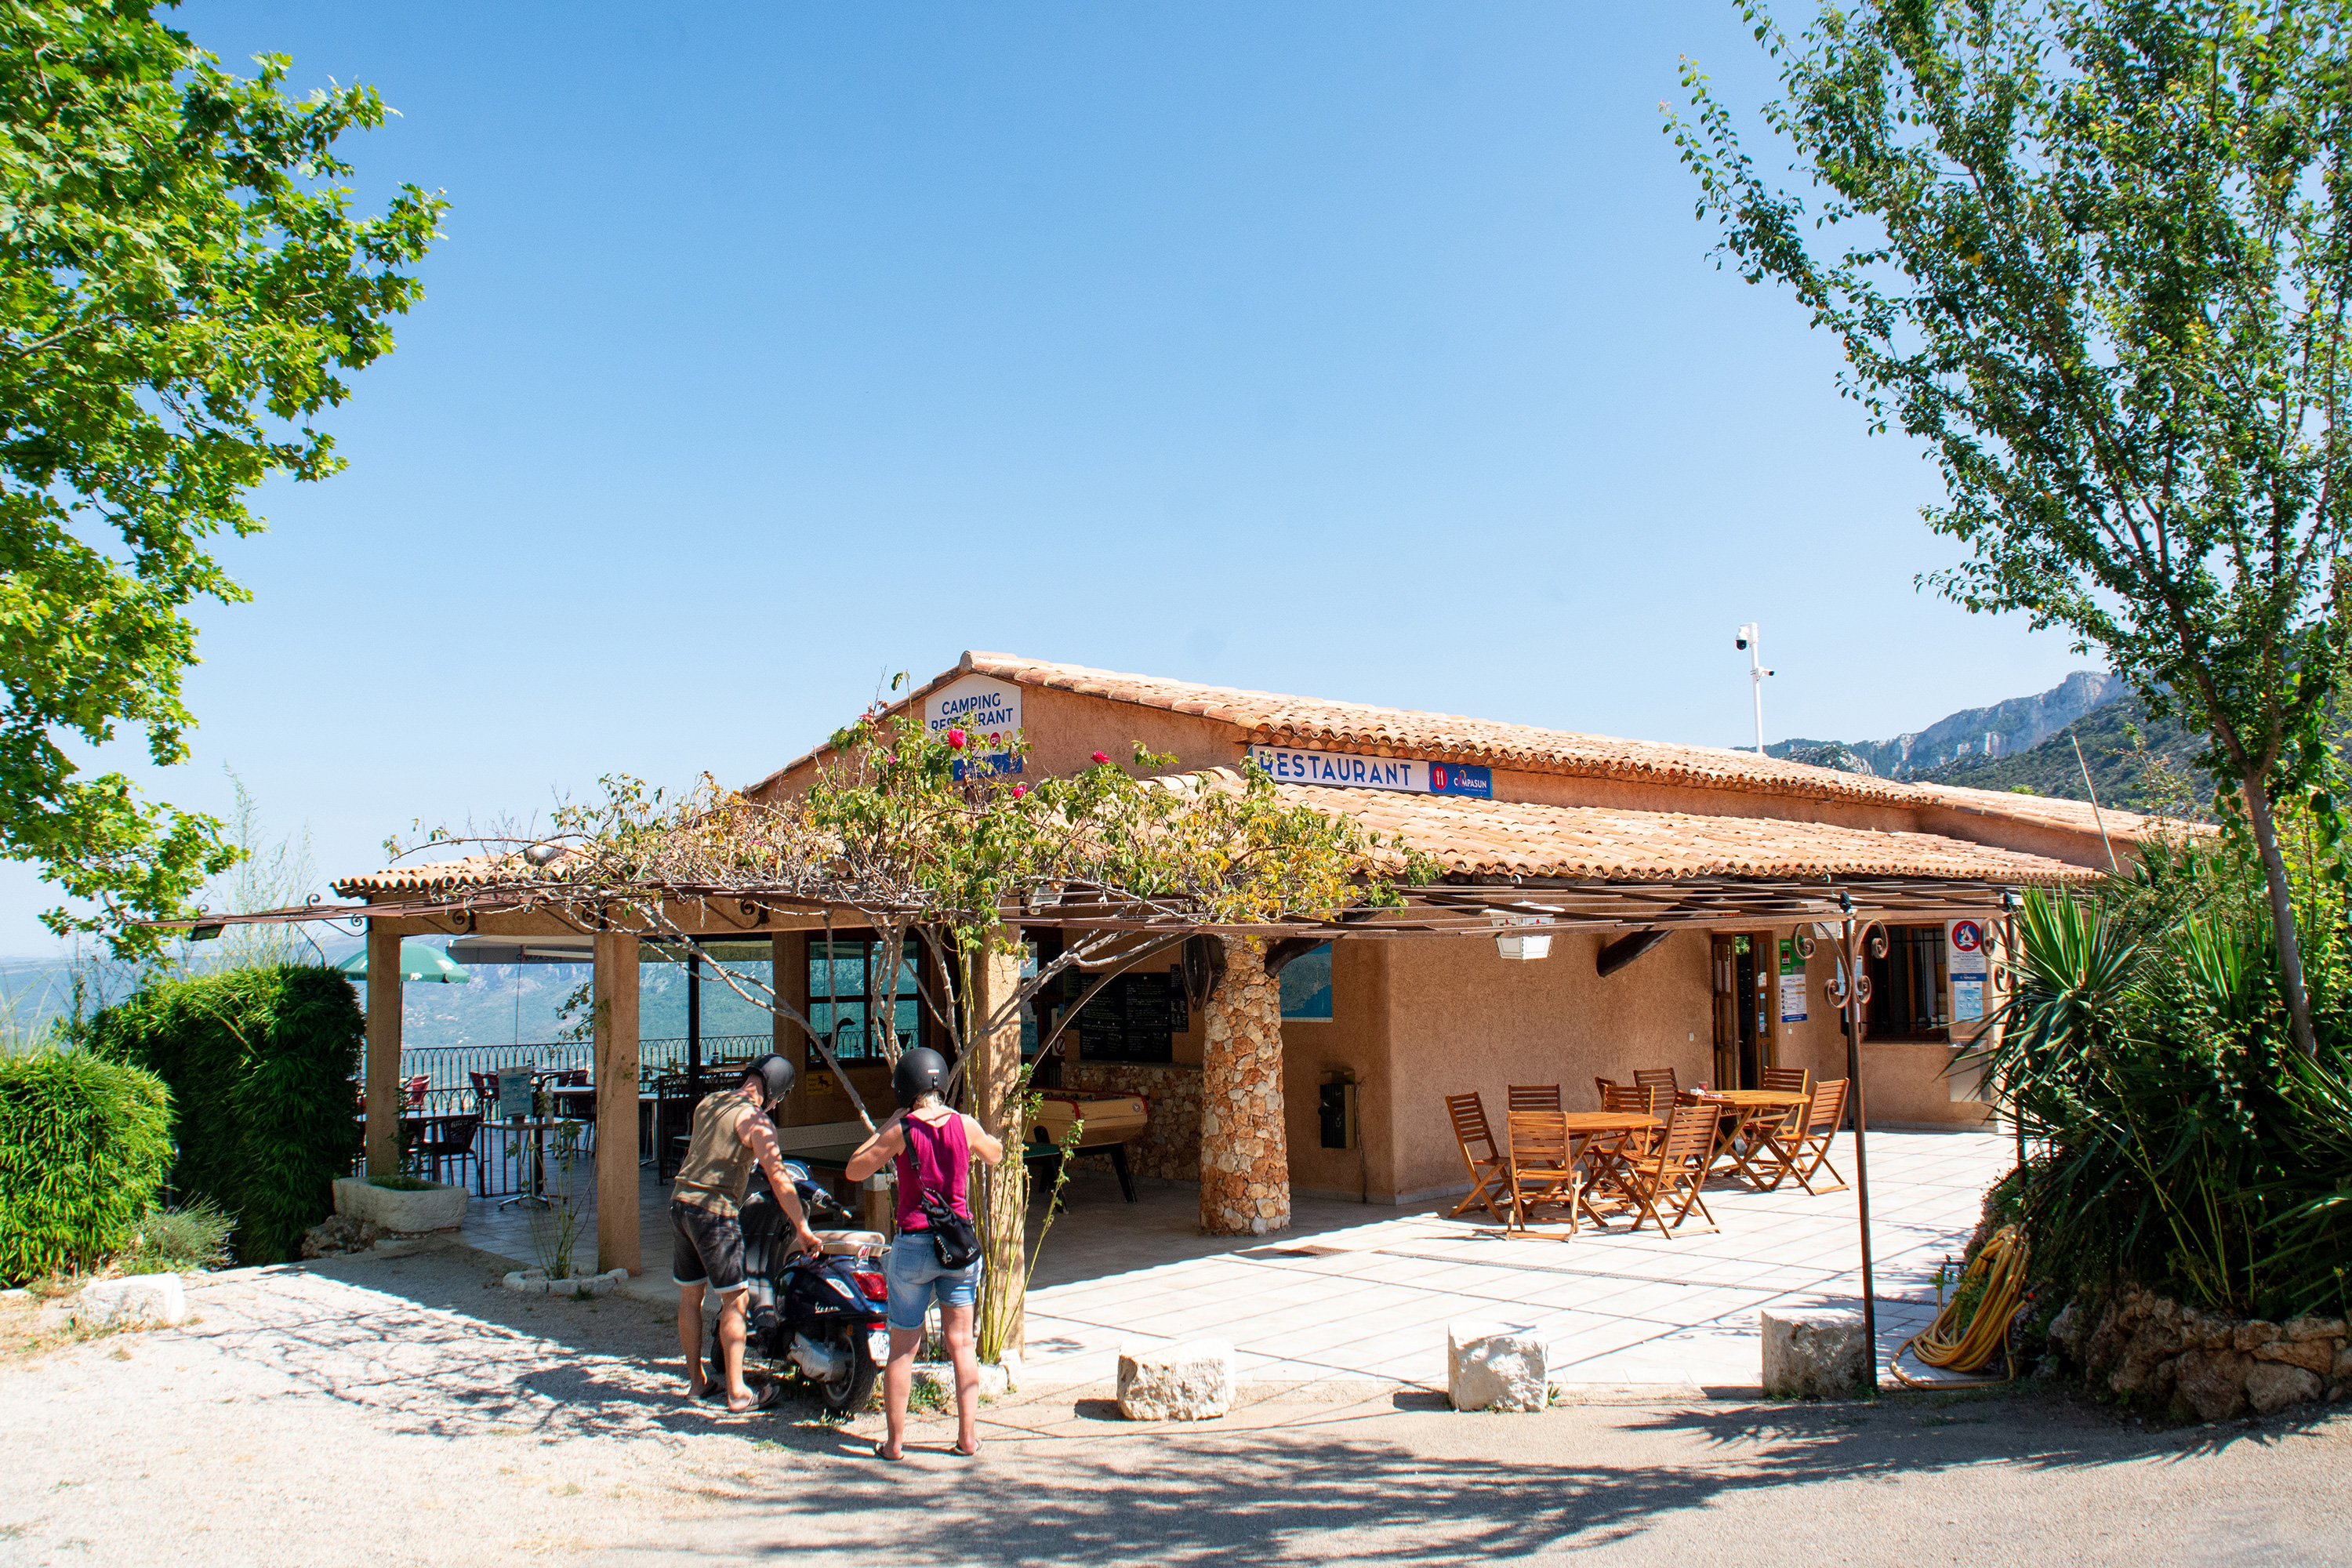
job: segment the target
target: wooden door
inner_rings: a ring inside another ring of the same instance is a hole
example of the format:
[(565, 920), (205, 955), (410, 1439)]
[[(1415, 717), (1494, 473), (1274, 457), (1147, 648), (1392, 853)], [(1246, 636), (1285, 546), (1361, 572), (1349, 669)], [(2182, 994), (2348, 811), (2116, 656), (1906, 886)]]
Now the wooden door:
[(1730, 934), (1716, 933), (1711, 936), (1713, 1001), (1713, 1068), (1710, 1082), (1719, 1087), (1736, 1085), (1738, 1080), (1741, 998), (1738, 994), (1736, 939)]

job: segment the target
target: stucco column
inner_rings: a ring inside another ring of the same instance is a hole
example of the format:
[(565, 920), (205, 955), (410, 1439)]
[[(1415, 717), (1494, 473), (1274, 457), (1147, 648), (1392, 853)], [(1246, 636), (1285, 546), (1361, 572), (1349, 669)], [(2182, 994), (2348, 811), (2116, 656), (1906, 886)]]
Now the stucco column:
[[(1017, 1140), (1013, 1100), (1021, 1068), (1019, 1019), (1007, 1005), (1019, 986), (1024, 955), (1017, 931), (1000, 929), (971, 963), (973, 998), (971, 1058), (968, 1070), (972, 1114), (984, 1130), (1006, 1142), (1004, 1160), (995, 1167), (975, 1164), (972, 1183), (986, 1205), (981, 1215), (985, 1276), (977, 1337), (982, 1359), (994, 1361), (1025, 1344), (1025, 1262), (1026, 1169)], [(992, 1030), (986, 1022), (1002, 1011), (1008, 1020)]]
[(633, 1275), (641, 1273), (637, 1101), (639, 1077), (639, 940), (635, 934), (604, 933), (594, 937), (593, 981), (597, 1125), (596, 1174), (598, 1270), (624, 1268)]
[(364, 1039), (365, 1171), (370, 1177), (387, 1177), (398, 1174), (401, 1102), (403, 979), (400, 968), (400, 939), (390, 928), (371, 920), (366, 938), (367, 973)]
[(1264, 939), (1224, 937), (1226, 971), (1206, 1007), (1202, 1072), (1200, 1173), (1202, 1227), (1210, 1235), (1261, 1235), (1286, 1229), (1291, 1218), (1282, 1076), (1283, 1056), (1278, 980), (1266, 973)]

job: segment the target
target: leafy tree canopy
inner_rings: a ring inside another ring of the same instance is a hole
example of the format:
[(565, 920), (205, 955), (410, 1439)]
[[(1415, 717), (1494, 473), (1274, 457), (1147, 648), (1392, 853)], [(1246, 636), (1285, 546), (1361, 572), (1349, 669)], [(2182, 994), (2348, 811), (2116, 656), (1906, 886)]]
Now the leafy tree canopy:
[(150, 0), (0, 0), (0, 853), (38, 863), (48, 879), (98, 912), (45, 916), (53, 931), (104, 931), (119, 952), (144, 951), (156, 938), (125, 921), (173, 913), (196, 886), (236, 858), (215, 819), (142, 799), (120, 773), (86, 776), (66, 747), (106, 743), (124, 723), (140, 727), (156, 764), (184, 761), (193, 718), (181, 700), (181, 674), (195, 658), (188, 605), (200, 596), (232, 604), (247, 596), (208, 551), (211, 537), (261, 531), (243, 495), (275, 473), (318, 480), (341, 466), (312, 416), (348, 395), (343, 377), (391, 350), (390, 321), (421, 297), (417, 279), (403, 273), (436, 237), (442, 200), (404, 185), (379, 217), (357, 217), (334, 145), (345, 130), (380, 126), (388, 111), (372, 87), (333, 88), (296, 101), (279, 90), (289, 62), (272, 55), (243, 79), (156, 18)]
[(2209, 742), (2202, 757), (2260, 845), (2279, 936), (2280, 979), (2303, 1050), (2315, 1045), (2272, 800), (2321, 784), (2333, 764), (2322, 732), (2347, 645), (2347, 309), (2352, 286), (2352, 7), (2339, 0), (1861, 0), (1827, 5), (1794, 37), (1752, 2), (1739, 7), (1779, 67), (1783, 97), (1761, 110), (1800, 178), (1790, 189), (1759, 171), (1704, 75), (1687, 67), (1693, 116), (1668, 121), (1729, 259), (1750, 282), (1784, 282), (1846, 353), (1842, 386), (1880, 431), (1895, 426), (1925, 442), (1942, 470), (1948, 496), (1925, 520), (1969, 551), (1965, 563), (1924, 579), (1971, 610), (2018, 611), (2102, 650), (2160, 717), (2178, 704)]

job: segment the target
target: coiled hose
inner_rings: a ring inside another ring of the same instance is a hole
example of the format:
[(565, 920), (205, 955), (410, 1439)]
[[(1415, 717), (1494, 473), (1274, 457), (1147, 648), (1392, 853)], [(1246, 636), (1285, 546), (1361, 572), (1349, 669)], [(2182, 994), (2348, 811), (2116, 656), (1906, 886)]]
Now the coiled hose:
[[(2007, 1355), (2007, 1374), (1989, 1382), (2007, 1382), (2016, 1375), (2014, 1353), (2009, 1347), (2009, 1329), (2026, 1305), (2028, 1247), (2016, 1226), (2007, 1226), (1995, 1232), (1970, 1263), (1958, 1286), (1929, 1327), (1905, 1342), (1887, 1367), (1893, 1378), (1909, 1387), (1938, 1386), (1938, 1383), (1907, 1377), (1898, 1366), (1904, 1353), (1910, 1352), (1924, 1365), (1958, 1373), (1976, 1373), (1988, 1366), (1997, 1353)], [(1960, 1321), (1960, 1304), (1969, 1283), (1982, 1277), (1982, 1289), (1964, 1325)]]

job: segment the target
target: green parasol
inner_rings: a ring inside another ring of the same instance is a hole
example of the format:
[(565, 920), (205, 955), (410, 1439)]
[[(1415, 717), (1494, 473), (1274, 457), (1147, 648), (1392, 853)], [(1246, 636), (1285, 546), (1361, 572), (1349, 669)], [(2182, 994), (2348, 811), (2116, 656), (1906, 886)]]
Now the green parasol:
[[(469, 984), (471, 977), (467, 970), (450, 959), (444, 950), (421, 942), (404, 941), (401, 942), (399, 962), (403, 980), (409, 983), (425, 982), (453, 984)], [(354, 982), (364, 982), (368, 973), (367, 951), (365, 946), (336, 967)]]

